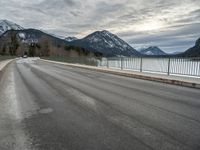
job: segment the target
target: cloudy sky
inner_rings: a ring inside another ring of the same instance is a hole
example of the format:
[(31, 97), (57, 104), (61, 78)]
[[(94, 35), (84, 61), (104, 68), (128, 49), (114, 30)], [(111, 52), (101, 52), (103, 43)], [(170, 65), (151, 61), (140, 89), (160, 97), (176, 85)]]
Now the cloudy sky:
[(114, 0), (110, 1), (106, 0), (0, 0), (0, 19), (6, 19), (14, 22), (26, 28), (34, 28), (41, 29), (54, 34), (64, 36), (74, 36), (81, 38), (94, 31), (99, 30), (108, 30), (115, 34), (116, 34), (126, 41), (131, 45), (136, 48), (150, 46), (158, 46), (166, 52), (183, 51), (192, 46), (197, 38), (200, 37), (200, 0)]

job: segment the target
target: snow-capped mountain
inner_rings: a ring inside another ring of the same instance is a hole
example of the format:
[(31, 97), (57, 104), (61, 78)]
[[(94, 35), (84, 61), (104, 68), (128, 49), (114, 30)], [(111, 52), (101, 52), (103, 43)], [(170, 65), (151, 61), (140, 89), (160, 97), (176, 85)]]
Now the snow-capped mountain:
[(0, 20), (0, 35), (1, 35), (7, 31), (12, 29), (15, 30), (23, 30), (24, 28), (19, 25), (16, 24), (10, 21), (6, 20)]
[(17, 33), (18, 40), (19, 38), (21, 42), (24, 43), (37, 43), (42, 40), (48, 40), (52, 42), (53, 42), (54, 45), (59, 44), (63, 44), (68, 43), (65, 40), (60, 38), (56, 36), (54, 36), (51, 34), (46, 33), (40, 30), (34, 29), (23, 29), (25, 30), (21, 30), (15, 33)]
[(119, 55), (126, 56), (137, 56), (141, 54), (138, 52), (128, 44), (117, 36), (109, 32), (109, 31), (104, 30), (102, 31), (97, 31), (89, 35), (82, 39), (69, 42), (73, 45), (78, 45), (90, 50), (93, 51), (102, 53), (105, 56), (121, 56)]
[(67, 40), (65, 41), (71, 42), (79, 39), (75, 37), (68, 37), (64, 39)]
[(147, 48), (141, 49), (140, 48), (140, 53), (146, 55), (158, 55), (156, 56), (161, 55), (167, 55), (167, 53), (166, 53), (156, 46), (152, 46)]
[(12, 29), (15, 30), (19, 30), (16, 32), (18, 37), (22, 43), (38, 43), (42, 37), (47, 37), (52, 40), (59, 45), (59, 43), (75, 46), (85, 48), (85, 49), (90, 51), (91, 52), (95, 52), (103, 54), (103, 56), (137, 56), (141, 55), (141, 54), (128, 44), (117, 36), (105, 30), (101, 31), (97, 31), (89, 35), (82, 39), (78, 39), (75, 37), (71, 37), (65, 38), (51, 34), (50, 34), (46, 32), (34, 29), (27, 29), (27, 30), (13, 22), (6, 20), (0, 20), (0, 35), (4, 34), (7, 31)]

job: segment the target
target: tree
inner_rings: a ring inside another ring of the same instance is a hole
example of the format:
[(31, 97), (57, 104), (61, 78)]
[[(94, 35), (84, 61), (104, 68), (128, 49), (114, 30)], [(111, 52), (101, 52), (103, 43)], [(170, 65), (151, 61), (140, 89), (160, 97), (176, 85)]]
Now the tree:
[(29, 45), (29, 50), (28, 54), (30, 57), (34, 57), (36, 53), (36, 44), (33, 44)]
[(40, 48), (39, 47), (40, 52), (40, 56), (49, 56), (50, 54), (51, 47), (49, 46), (51, 46), (50, 43), (51, 41), (47, 38), (49, 37), (43, 36), (40, 38), (40, 43), (38, 43), (38, 44)]
[(2, 52), (1, 54), (4, 55), (6, 54), (6, 45), (3, 45)]
[(16, 52), (19, 46), (19, 45), (16, 34), (14, 31), (11, 36), (11, 42), (9, 46), (9, 51), (10, 55), (16, 55)]

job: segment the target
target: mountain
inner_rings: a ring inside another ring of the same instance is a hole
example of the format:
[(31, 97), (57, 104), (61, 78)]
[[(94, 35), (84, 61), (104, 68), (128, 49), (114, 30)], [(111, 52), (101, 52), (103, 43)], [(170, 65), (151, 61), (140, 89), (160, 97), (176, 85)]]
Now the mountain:
[(85, 48), (94, 52), (99, 52), (103, 54), (105, 56), (121, 56), (119, 55), (126, 56), (138, 56), (141, 54), (138, 52), (128, 44), (117, 36), (109, 32), (109, 31), (104, 30), (102, 31), (97, 31), (89, 35), (82, 39), (76, 40), (68, 43), (72, 45), (77, 45)]
[(59, 38), (52, 35), (36, 29), (25, 29), (23, 30), (16, 30), (18, 38), (23, 42), (26, 43), (34, 43), (40, 40), (41, 38), (46, 37), (48, 39), (52, 40), (55, 45), (58, 44), (62, 44), (66, 43), (65, 40)]
[(0, 35), (1, 35), (7, 31), (10, 30), (23, 30), (24, 28), (19, 25), (16, 24), (10, 21), (6, 20), (0, 20)]
[(25, 30), (19, 29), (21, 30), (9, 30), (4, 33), (0, 36), (0, 54), (4, 55), (7, 54), (12, 55), (16, 55), (20, 56), (24, 54), (24, 53), (28, 53), (29, 56), (89, 56), (87, 55), (94, 56), (100, 56), (103, 54), (92, 52), (91, 52), (79, 46), (72, 46), (68, 45), (68, 42), (63, 39), (58, 38), (51, 35), (35, 29), (23, 29)]
[(50, 56), (55, 55), (58, 53), (55, 51), (60, 51), (58, 45), (60, 45), (60, 46), (65, 44), (65, 41), (47, 34), (39, 30), (33, 29), (25, 29), (23, 30), (9, 30), (0, 36), (0, 53), (4, 54), (17, 55), (19, 56), (24, 54), (25, 52), (29, 53), (31, 47), (32, 48), (33, 48), (35, 52), (34, 56), (40, 56), (38, 55), (45, 56)]
[[(48, 43), (52, 46), (50, 47), (54, 47), (52, 51), (50, 49), (50, 52), (52, 52), (56, 53), (56, 47), (59, 49), (61, 46), (64, 50), (64, 45), (72, 46), (67, 48), (73, 48), (77, 49), (77, 47), (89, 51), (89, 53), (98, 54), (105, 56), (140, 56), (141, 54), (124, 41), (117, 36), (105, 30), (101, 31), (97, 31), (89, 35), (82, 39), (78, 39), (75, 37), (70, 37), (63, 39), (57, 36), (47, 33), (47, 32), (34, 29), (25, 29), (22, 27), (10, 21), (6, 20), (1, 20), (0, 23), (0, 35), (1, 39), (0, 48), (5, 45), (7, 45), (8, 48), (9, 42), (6, 42), (11, 40), (12, 36), (17, 37), (17, 39), (20, 43), (20, 45), (24, 44), (29, 45), (34, 43), (35, 44), (40, 43), (38, 44), (43, 45), (45, 44), (41, 42), (45, 42), (48, 41)], [(1, 42), (4, 41), (5, 43)], [(27, 46), (26, 49), (28, 49)]]
[(190, 57), (200, 57), (200, 38), (196, 41), (195, 45), (187, 50), (182, 54), (181, 55), (181, 56)]
[(51, 33), (45, 30), (41, 30), (41, 29), (39, 30), (47, 34), (60, 39), (65, 39), (65, 36), (63, 36)]
[(183, 53), (184, 52), (175, 51), (177, 52), (170, 53), (170, 55), (178, 55)]
[(68, 37), (64, 39), (67, 40), (65, 41), (71, 42), (79, 39), (75, 37)]
[(161, 55), (168, 55), (166, 53), (156, 46), (153, 46), (143, 49), (140, 50), (140, 53), (146, 55), (152, 55), (156, 56)]

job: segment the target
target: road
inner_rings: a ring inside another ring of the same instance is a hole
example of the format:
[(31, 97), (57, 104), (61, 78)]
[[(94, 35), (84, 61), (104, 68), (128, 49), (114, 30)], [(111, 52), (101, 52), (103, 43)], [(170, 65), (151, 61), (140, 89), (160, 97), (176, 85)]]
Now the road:
[(200, 150), (200, 90), (150, 81), (141, 80), (103, 73), (65, 66), (46, 62), (39, 60), (29, 58), (27, 59), (19, 59), (9, 65), (6, 70), (1, 79), (0, 86), (0, 150)]

